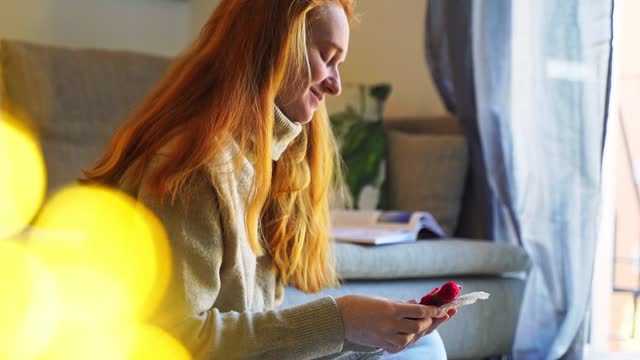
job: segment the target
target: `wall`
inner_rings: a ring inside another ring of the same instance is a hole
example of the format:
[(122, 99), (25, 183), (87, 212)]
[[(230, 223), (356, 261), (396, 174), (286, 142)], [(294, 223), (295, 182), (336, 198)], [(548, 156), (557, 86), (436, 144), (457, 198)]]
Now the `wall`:
[(0, 0), (0, 38), (9, 38), (49, 44), (82, 47), (93, 47), (113, 49), (127, 49), (162, 55), (174, 55), (182, 49), (191, 37), (191, 7), (188, 1), (168, 0)]
[[(345, 85), (364, 83), (390, 82), (393, 89), (385, 111), (385, 117), (414, 116), (424, 116), (444, 114), (445, 110), (435, 89), (426, 64), (424, 54), (424, 23), (427, 0), (404, 0), (400, 1), (378, 0), (364, 0), (357, 2), (357, 12), (360, 16), (360, 22), (352, 26), (350, 50), (347, 61), (342, 66), (342, 78)], [(346, 101), (353, 101), (357, 90), (345, 87), (344, 98), (328, 100), (329, 111), (341, 109)]]
[[(163, 55), (175, 55), (196, 35), (220, 0), (0, 0), (0, 37), (67, 46), (127, 49)], [(349, 85), (360, 83), (373, 84), (379, 82), (389, 82), (393, 88), (385, 113), (387, 117), (437, 115), (445, 112), (429, 74), (423, 55), (424, 23), (426, 0), (360, 0), (356, 8), (361, 20), (352, 26), (351, 47), (347, 61), (342, 67), (342, 75), (345, 91), (340, 98), (328, 100), (329, 111), (334, 112), (343, 109), (346, 103), (357, 103), (357, 89)]]
[[(343, 95), (337, 98), (328, 98), (327, 103), (330, 112), (341, 111), (347, 103), (357, 104), (358, 94), (353, 84), (363, 83), (372, 84), (379, 82), (389, 82), (393, 88), (392, 93), (385, 110), (386, 117), (412, 116), (424, 116), (444, 114), (445, 110), (433, 85), (424, 57), (423, 47), (424, 35), (424, 20), (426, 12), (426, 0), (404, 0), (400, 1), (378, 0), (362, 0), (357, 2), (357, 11), (361, 21), (352, 26), (350, 49), (347, 62), (342, 65), (341, 71), (344, 88)], [(220, 0), (192, 0), (193, 10), (193, 19), (192, 34), (196, 34)]]
[(206, 22), (213, 11), (218, 4), (219, 4), (220, 0), (191, 0), (192, 17), (191, 22), (191, 31), (194, 36), (199, 32), (202, 27)]
[[(616, 213), (617, 217), (616, 236), (616, 255), (617, 260), (615, 286), (635, 289), (640, 286), (638, 275), (640, 271), (640, 221), (640, 213), (633, 182), (633, 178), (619, 122), (617, 128), (617, 154)], [(637, 15), (640, 10), (640, 1), (628, 0), (616, 5), (623, 10), (621, 62), (618, 87), (620, 105), (633, 159), (636, 165), (640, 182), (640, 107), (637, 97), (640, 92), (640, 44), (637, 40), (636, 34), (640, 33), (640, 24), (637, 20)], [(640, 316), (637, 316), (636, 339), (631, 339), (633, 304), (633, 298), (630, 293), (617, 292), (612, 295), (612, 308), (610, 346), (611, 350), (620, 351), (634, 351), (640, 353), (640, 341), (637, 336), (640, 332)], [(610, 120), (618, 122), (619, 118)]]

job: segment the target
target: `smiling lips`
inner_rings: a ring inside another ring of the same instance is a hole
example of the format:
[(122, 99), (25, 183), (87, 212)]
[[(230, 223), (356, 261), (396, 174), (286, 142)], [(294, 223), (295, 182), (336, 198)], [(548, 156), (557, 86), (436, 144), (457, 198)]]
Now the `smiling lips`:
[(318, 92), (318, 91), (313, 88), (310, 88), (310, 92), (311, 92), (318, 102), (319, 103), (321, 103), (323, 100), (324, 96)]

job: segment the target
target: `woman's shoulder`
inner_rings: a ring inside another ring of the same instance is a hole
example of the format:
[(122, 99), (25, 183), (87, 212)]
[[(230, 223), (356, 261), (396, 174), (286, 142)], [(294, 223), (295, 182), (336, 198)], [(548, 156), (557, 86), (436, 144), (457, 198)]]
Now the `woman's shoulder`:
[[(189, 189), (189, 193), (214, 190), (218, 187), (227, 189), (229, 185), (238, 186), (238, 180), (249, 179), (253, 176), (253, 167), (236, 142), (231, 139), (227, 139), (222, 147), (198, 168), (190, 172), (189, 178), (185, 181)], [(153, 178), (166, 170), (164, 166), (176, 158), (180, 152), (178, 147), (183, 146), (178, 136), (168, 142), (150, 156), (141, 168), (139, 173), (133, 178), (138, 180), (134, 182), (124, 176), (118, 184), (119, 188), (132, 196), (136, 197), (143, 193), (152, 192), (153, 185), (158, 180)]]

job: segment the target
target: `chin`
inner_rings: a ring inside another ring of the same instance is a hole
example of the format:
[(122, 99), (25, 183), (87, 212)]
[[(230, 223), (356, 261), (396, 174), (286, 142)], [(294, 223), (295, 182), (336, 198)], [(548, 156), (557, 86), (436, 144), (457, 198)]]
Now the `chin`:
[(303, 121), (300, 121), (300, 124), (307, 124), (311, 122), (313, 118), (313, 113), (309, 116), (304, 118)]
[(317, 109), (314, 105), (309, 102), (307, 103), (303, 102), (298, 104), (295, 108), (291, 109), (291, 113), (290, 120), (302, 124), (306, 124), (312, 121), (314, 115)]
[(298, 121), (300, 124), (306, 124), (311, 122), (315, 113), (315, 111), (310, 109), (308, 109), (302, 113)]

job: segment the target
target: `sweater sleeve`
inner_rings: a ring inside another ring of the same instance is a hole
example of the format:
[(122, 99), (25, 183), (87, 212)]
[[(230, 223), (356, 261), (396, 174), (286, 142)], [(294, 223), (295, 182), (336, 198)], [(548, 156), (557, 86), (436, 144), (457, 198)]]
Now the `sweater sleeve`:
[[(137, 192), (138, 200), (155, 213), (165, 227), (172, 251), (172, 277), (166, 295), (152, 318), (152, 322), (165, 330), (182, 343), (192, 354), (195, 359), (303, 359), (316, 358), (342, 351), (344, 343), (344, 329), (339, 309), (334, 299), (327, 297), (299, 306), (287, 309), (258, 312), (239, 312), (216, 308), (215, 303), (220, 294), (221, 281), (220, 274), (225, 246), (234, 246), (231, 239), (225, 240), (221, 224), (220, 209), (216, 202), (215, 191), (209, 186), (199, 184), (196, 194), (186, 206), (177, 201), (173, 205), (156, 203), (145, 191), (144, 182)], [(238, 301), (244, 301), (241, 294)]]

